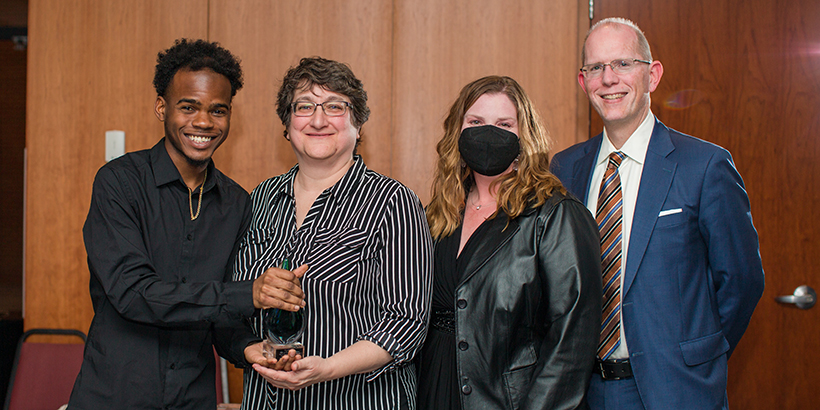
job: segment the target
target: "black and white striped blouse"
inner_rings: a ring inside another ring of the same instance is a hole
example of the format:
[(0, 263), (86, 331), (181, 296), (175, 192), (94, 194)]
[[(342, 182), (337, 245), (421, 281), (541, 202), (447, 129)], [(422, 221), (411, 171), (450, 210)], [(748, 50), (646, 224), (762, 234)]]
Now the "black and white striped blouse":
[[(242, 409), (250, 410), (273, 409), (348, 409), (353, 410), (415, 408), (416, 371), (409, 364), (424, 340), (429, 309), (432, 272), (432, 242), (421, 203), (412, 191), (398, 182), (367, 169), (360, 157), (356, 156), (354, 163), (342, 179), (318, 197), (309, 211), (300, 229), (296, 230), (293, 185), (298, 165), (285, 174), (265, 180), (252, 192), (253, 220), (236, 258), (234, 280), (254, 279), (270, 267), (280, 265), (284, 258), (290, 259), (293, 268), (307, 263), (310, 267), (301, 282), (305, 297), (306, 330), (302, 342), (305, 346), (305, 356), (315, 355), (327, 358), (360, 340), (370, 340), (391, 354), (394, 361), (370, 373), (350, 376), (310, 386), (296, 392), (272, 387), (253, 368), (245, 371)], [(259, 313), (251, 321), (256, 334), (263, 338)]]

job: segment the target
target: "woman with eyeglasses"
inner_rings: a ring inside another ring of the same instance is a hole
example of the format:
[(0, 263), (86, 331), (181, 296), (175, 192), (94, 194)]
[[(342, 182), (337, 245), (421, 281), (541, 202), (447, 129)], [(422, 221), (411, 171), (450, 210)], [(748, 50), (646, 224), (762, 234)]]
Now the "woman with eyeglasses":
[(568, 195), (557, 178), (547, 170), (550, 139), (528, 96), (516, 81), (508, 77), (491, 76), (478, 79), (463, 88), (444, 123), (444, 135), (437, 145), (438, 159), (427, 216), (434, 242), (434, 272), (431, 325), (419, 359), (418, 408), (431, 410), (574, 409), (582, 405), (595, 359), (601, 316), (601, 274), (599, 236), (596, 224), (584, 205)]
[[(369, 116), (366, 91), (347, 65), (334, 61), (316, 57), (303, 59), (287, 72), (278, 94), (277, 111), (298, 162), (289, 172), (266, 180), (252, 192), (253, 221), (238, 253), (233, 276), (237, 280), (251, 279), (272, 268), (278, 279), (265, 285), (280, 289), (282, 310), (304, 311), (303, 355), (292, 351), (271, 368), (256, 365), (245, 371), (242, 409), (415, 409), (416, 376), (410, 363), (425, 336), (432, 272), (432, 243), (421, 203), (415, 194), (402, 184), (368, 169), (356, 152), (361, 128)], [(266, 330), (259, 314), (250, 323), (261, 338)], [(277, 268), (286, 259), (299, 268), (292, 271)]]

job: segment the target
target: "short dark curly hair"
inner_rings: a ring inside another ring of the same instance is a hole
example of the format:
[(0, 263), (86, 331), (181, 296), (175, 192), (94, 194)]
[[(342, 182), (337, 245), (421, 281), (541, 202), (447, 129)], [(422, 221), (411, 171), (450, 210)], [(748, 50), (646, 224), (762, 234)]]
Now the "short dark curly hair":
[(285, 136), (287, 136), (287, 127), (290, 125), (293, 99), (298, 90), (309, 90), (314, 86), (318, 86), (328, 91), (340, 94), (351, 99), (351, 123), (359, 129), (369, 119), (370, 111), (367, 105), (367, 94), (364, 90), (362, 82), (355, 76), (349, 66), (343, 63), (318, 57), (301, 58), (299, 65), (288, 70), (284, 78), (277, 96), (276, 111), (285, 128)]
[(168, 49), (158, 53), (153, 83), (158, 96), (165, 96), (168, 87), (176, 73), (181, 69), (187, 69), (193, 71), (198, 71), (206, 68), (224, 76), (231, 82), (231, 97), (235, 96), (236, 92), (243, 87), (243, 77), (239, 59), (216, 42), (210, 42), (199, 39), (195, 40), (182, 38), (176, 40), (173, 46)]

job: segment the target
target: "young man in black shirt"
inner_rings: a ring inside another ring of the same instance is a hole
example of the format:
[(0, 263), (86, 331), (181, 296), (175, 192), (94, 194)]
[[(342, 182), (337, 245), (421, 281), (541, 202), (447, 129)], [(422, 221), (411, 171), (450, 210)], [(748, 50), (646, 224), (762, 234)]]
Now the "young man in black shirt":
[(90, 292), (95, 314), (88, 335), (83, 364), (68, 404), (71, 409), (135, 408), (216, 409), (214, 345), (220, 355), (241, 366), (256, 363), (267, 365), (255, 337), (244, 320), (258, 308), (285, 307), (273, 294), (278, 288), (296, 280), (292, 272), (273, 269), (255, 281), (229, 282), (234, 256), (252, 217), (249, 196), (243, 188), (216, 169), (211, 158), (216, 149), (229, 137), (232, 98), (243, 85), (240, 62), (227, 50), (214, 43), (181, 39), (158, 56), (154, 83), (157, 93), (155, 113), (164, 126), (164, 138), (149, 150), (130, 153), (103, 166), (95, 178), (90, 210), (83, 231), (90, 272)]

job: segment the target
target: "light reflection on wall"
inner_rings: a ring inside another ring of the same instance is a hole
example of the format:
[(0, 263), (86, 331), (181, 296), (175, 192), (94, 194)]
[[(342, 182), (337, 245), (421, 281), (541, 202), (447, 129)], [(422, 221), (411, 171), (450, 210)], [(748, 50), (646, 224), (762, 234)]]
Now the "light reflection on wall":
[(703, 92), (695, 89), (688, 89), (671, 93), (663, 102), (663, 107), (673, 110), (681, 110), (689, 108), (701, 102), (704, 98)]

